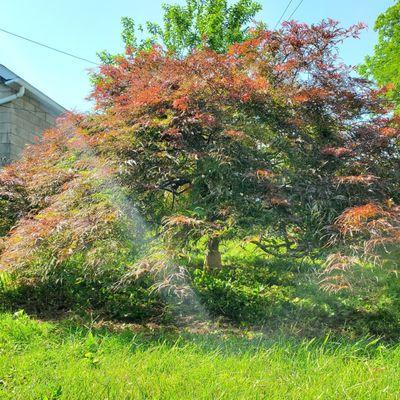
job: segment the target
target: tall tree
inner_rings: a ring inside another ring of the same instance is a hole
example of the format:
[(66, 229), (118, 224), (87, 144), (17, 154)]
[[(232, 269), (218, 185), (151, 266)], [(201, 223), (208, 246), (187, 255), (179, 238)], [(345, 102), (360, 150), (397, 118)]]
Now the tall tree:
[(395, 102), (400, 112), (400, 1), (397, 0), (395, 4), (387, 9), (384, 13), (379, 16), (375, 24), (375, 29), (378, 33), (378, 44), (375, 46), (373, 55), (367, 57), (364, 64), (360, 69), (363, 74), (371, 78), (375, 79), (379, 86), (387, 86), (387, 94), (389, 98)]
[[(255, 16), (262, 8), (258, 2), (253, 0), (238, 0), (230, 6), (227, 0), (186, 0), (185, 5), (163, 4), (163, 25), (147, 21), (145, 29), (140, 24), (137, 28), (133, 18), (123, 17), (121, 21), (123, 26), (122, 38), (126, 47), (132, 50), (143, 49), (149, 49), (154, 45), (161, 45), (175, 56), (182, 57), (196, 49), (207, 47), (219, 53), (226, 52), (231, 44), (244, 41), (249, 35), (249, 26)], [(114, 58), (106, 52), (101, 52), (100, 56), (103, 61), (109, 62)]]

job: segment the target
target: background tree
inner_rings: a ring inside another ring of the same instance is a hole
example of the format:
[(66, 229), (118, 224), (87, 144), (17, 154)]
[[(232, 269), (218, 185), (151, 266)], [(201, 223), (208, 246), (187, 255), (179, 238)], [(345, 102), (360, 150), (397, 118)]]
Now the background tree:
[(375, 24), (375, 29), (378, 33), (378, 43), (374, 49), (374, 54), (366, 58), (365, 63), (360, 69), (361, 73), (375, 80), (379, 86), (386, 86), (389, 98), (393, 100), (399, 109), (400, 105), (400, 1), (396, 1), (396, 4), (390, 7), (382, 14), (378, 18)]
[[(170, 4), (163, 4), (163, 24), (161, 25), (151, 22), (146, 22), (146, 29), (139, 25), (137, 30), (133, 19), (129, 17), (123, 17), (121, 21), (123, 26), (122, 37), (125, 46), (132, 50), (143, 49), (149, 49), (154, 45), (161, 45), (172, 54), (178, 57), (182, 57), (196, 49), (207, 47), (219, 53), (226, 52), (230, 45), (246, 40), (249, 36), (249, 26), (255, 16), (262, 8), (258, 2), (251, 0), (239, 0), (228, 6), (228, 0), (186, 0), (186, 4), (182, 5)], [(102, 52), (98, 54), (103, 62), (112, 62), (113, 56), (106, 52)]]

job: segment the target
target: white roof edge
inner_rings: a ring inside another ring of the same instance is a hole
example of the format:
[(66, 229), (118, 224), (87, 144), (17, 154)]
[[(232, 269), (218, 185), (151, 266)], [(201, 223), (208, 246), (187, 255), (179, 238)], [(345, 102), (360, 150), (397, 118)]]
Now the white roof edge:
[(29, 93), (46, 107), (53, 113), (57, 115), (64, 113), (68, 110), (37, 89), (3, 65), (0, 64), (0, 75), (4, 80), (10, 87), (15, 82), (16, 84), (24, 86)]
[(21, 78), (17, 77), (17, 78), (5, 82), (11, 86), (14, 82), (19, 85), (24, 86), (27, 91), (35, 98), (38, 100), (48, 108), (55, 114), (62, 114), (68, 110), (37, 89)]

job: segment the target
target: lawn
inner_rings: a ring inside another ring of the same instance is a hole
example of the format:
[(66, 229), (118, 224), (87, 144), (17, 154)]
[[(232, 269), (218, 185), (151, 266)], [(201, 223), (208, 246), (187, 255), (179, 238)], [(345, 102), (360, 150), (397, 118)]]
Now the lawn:
[(330, 339), (320, 340), (301, 340), (266, 337), (262, 335), (237, 335), (222, 333), (197, 334), (145, 328), (136, 332), (130, 328), (113, 330), (85, 327), (67, 322), (41, 322), (22, 314), (0, 314), (0, 399), (69, 399), (180, 399), (400, 399), (400, 346), (385, 345), (375, 340), (365, 340), (354, 343)]

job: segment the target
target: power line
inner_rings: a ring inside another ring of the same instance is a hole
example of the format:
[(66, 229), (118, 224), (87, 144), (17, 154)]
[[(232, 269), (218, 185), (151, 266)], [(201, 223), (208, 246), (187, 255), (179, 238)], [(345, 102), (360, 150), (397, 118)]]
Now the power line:
[(57, 52), (71, 57), (76, 59), (90, 63), (98, 66), (100, 64), (96, 62), (90, 60), (70, 53), (50, 46), (39, 42), (20, 35), (15, 33), (13, 33), (4, 29), (0, 28), (0, 32), (1, 31), (7, 34), (11, 35), (29, 42), (46, 48)]
[(297, 6), (294, 10), (290, 15), (288, 18), (288, 20), (290, 20), (299, 8), (303, 2), (305, 0), (300, 0), (299, 4)]
[(292, 4), (293, 0), (290, 0), (283, 12), (279, 19), (275, 25), (274, 29), (276, 29), (282, 20), (284, 16), (291, 4)]

